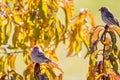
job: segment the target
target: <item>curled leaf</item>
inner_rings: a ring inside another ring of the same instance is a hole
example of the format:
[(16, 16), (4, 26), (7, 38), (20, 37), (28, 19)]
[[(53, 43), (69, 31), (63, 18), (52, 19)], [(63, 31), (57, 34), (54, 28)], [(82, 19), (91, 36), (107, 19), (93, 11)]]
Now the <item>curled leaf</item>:
[(96, 22), (94, 17), (90, 10), (87, 10), (88, 16), (89, 16), (91, 20), (91, 24), (92, 26), (96, 26)]
[(93, 43), (97, 40), (99, 40), (99, 36), (100, 32), (104, 29), (100, 27), (96, 28), (96, 29), (92, 35), (91, 40), (92, 44)]

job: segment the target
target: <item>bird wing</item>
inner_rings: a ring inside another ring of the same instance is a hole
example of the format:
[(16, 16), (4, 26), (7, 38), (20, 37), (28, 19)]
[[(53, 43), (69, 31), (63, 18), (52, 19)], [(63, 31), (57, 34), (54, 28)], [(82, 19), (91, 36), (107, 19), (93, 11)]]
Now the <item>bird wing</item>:
[(43, 60), (41, 61), (50, 62), (51, 60), (47, 58), (44, 54), (45, 53), (40, 52), (39, 51), (37, 56)]
[(115, 25), (120, 26), (118, 21), (113, 15), (111, 12), (105, 12), (107, 13), (106, 16), (109, 20), (111, 23), (112, 24), (117, 24)]

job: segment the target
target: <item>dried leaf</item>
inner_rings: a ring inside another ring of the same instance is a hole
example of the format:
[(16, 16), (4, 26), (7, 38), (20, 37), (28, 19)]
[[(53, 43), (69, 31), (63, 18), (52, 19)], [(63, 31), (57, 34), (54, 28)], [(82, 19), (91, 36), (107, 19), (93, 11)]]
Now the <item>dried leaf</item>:
[(63, 74), (60, 74), (58, 80), (63, 80)]
[(103, 77), (107, 75), (104, 73), (102, 73), (98, 75), (96, 79), (97, 80), (99, 80)]
[(114, 72), (115, 71), (109, 68), (108, 70), (110, 78), (113, 80), (120, 80), (120, 75), (118, 75)]
[(104, 29), (100, 27), (98, 27), (94, 32), (91, 38), (92, 45), (96, 40), (99, 40), (99, 36), (100, 32)]

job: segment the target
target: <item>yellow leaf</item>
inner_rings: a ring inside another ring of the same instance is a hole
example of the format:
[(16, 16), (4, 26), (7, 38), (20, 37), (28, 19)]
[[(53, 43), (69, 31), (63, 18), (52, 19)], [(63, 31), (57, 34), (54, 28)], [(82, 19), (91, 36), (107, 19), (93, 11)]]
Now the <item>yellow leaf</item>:
[(53, 62), (49, 62), (48, 65), (49, 68), (55, 68), (59, 70), (63, 75), (64, 73), (64, 71), (58, 66), (59, 65)]
[(82, 43), (79, 39), (79, 41), (75, 41), (75, 51), (77, 55), (79, 52), (80, 52), (82, 44), (81, 46), (81, 42)]
[(104, 29), (100, 27), (98, 27), (94, 32), (92, 36), (91, 41), (93, 43), (100, 38), (99, 37), (100, 32)]
[(91, 20), (91, 24), (94, 28), (96, 26), (96, 22), (94, 17), (90, 10), (87, 10), (88, 16), (89, 16)]
[(55, 72), (52, 68), (47, 68), (48, 72), (50, 73), (49, 75), (50, 77), (51, 75), (50, 80), (54, 80), (57, 76)]
[(74, 46), (72, 45), (74, 45), (74, 41), (70, 41), (69, 47), (67, 48), (69, 48), (68, 51), (68, 52), (66, 56), (68, 57), (72, 55), (70, 54), (72, 54), (74, 50)]
[(69, 12), (71, 18), (72, 17), (74, 16), (74, 5), (73, 0), (68, 0), (70, 9), (70, 14)]
[(23, 55), (23, 57), (25, 64), (29, 64), (31, 60), (30, 56), (28, 55), (30, 55), (30, 51), (28, 50), (24, 50)]
[(4, 55), (0, 57), (0, 72), (4, 72), (5, 70), (5, 65), (7, 57), (8, 56)]
[(34, 68), (33, 70), (34, 66), (32, 61), (31, 63), (27, 65), (26, 69), (24, 70), (23, 75), (27, 80), (31, 79), (30, 76), (33, 77), (34, 73), (33, 75), (34, 70), (33, 72)]
[(15, 70), (15, 64), (16, 54), (12, 53), (9, 53), (7, 56), (7, 64), (8, 70)]
[(51, 49), (49, 48), (47, 52), (46, 53), (50, 56), (48, 57), (56, 62), (58, 61), (58, 56), (55, 49), (57, 48)]
[(6, 37), (5, 36), (5, 27), (3, 26), (1, 26), (1, 32), (0, 30), (1, 34), (0, 37), (1, 35), (1, 43), (4, 43)]
[(22, 75), (19, 74), (13, 70), (12, 70), (8, 72), (10, 73), (8, 74), (12, 75), (13, 79), (19, 80), (23, 80), (23, 79)]
[(105, 42), (106, 45), (110, 45), (111, 43), (111, 41), (109, 37), (106, 37)]

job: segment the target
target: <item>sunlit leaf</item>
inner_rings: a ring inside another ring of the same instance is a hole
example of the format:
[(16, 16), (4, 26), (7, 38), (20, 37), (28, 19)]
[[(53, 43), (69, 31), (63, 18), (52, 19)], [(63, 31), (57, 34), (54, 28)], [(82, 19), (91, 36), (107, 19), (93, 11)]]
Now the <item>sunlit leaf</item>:
[(56, 48), (59, 42), (59, 37), (57, 29), (55, 29), (55, 44)]
[(25, 70), (24, 69), (23, 75), (25, 78), (26, 79), (34, 79), (33, 76), (34, 76), (33, 71), (34, 73), (33, 69), (34, 67), (33, 63), (32, 63), (28, 64), (28, 65)]
[(24, 80), (22, 76), (22, 75), (19, 74), (13, 70), (8, 73), (11, 74), (13, 78), (13, 79), (20, 80)]
[(66, 30), (70, 19), (70, 15), (69, 12), (70, 14), (69, 2), (65, 0), (63, 0), (64, 7), (63, 8), (64, 11), (66, 16), (65, 21), (66, 19)]
[(15, 66), (16, 54), (10, 53), (9, 53), (7, 57), (7, 63), (8, 71), (10, 69), (11, 70), (15, 70)]
[(90, 55), (89, 68), (88, 69), (87, 80), (95, 80), (95, 73), (97, 64), (96, 57), (99, 51), (97, 50), (96, 52)]
[(28, 51), (24, 50), (23, 54), (23, 58), (25, 63), (26, 64), (30, 63), (31, 60), (29, 55), (30, 53), (30, 51)]
[(5, 65), (7, 57), (8, 56), (4, 55), (0, 57), (0, 72), (4, 72), (5, 70)]
[(39, 13), (42, 20), (45, 21), (47, 14), (47, 8), (46, 1), (42, 0), (41, 0), (39, 6), (38, 4), (40, 12), (41, 13)]
[(55, 72), (52, 68), (47, 68), (47, 69), (52, 77), (51, 80), (53, 79), (54, 80), (57, 76)]
[(1, 36), (0, 34), (1, 39), (1, 43), (4, 43), (5, 39), (5, 29), (3, 25), (0, 27), (1, 32), (0, 30)]
[(70, 14), (72, 18), (74, 15), (74, 5), (73, 0), (68, 0), (70, 9)]
[(50, 59), (54, 60), (56, 63), (58, 60), (58, 56), (55, 49), (50, 49), (46, 52), (49, 54)]
[(55, 68), (59, 70), (63, 75), (64, 73), (64, 72), (59, 66), (59, 65), (53, 62), (49, 62), (48, 64), (50, 68)]
[(90, 10), (87, 10), (88, 16), (89, 16), (91, 20), (91, 24), (94, 28), (96, 26), (96, 22), (94, 17)]
[(111, 44), (111, 41), (109, 37), (106, 37), (105, 42), (106, 46), (107, 45)]
[(64, 29), (63, 32), (64, 34), (67, 30), (68, 26), (70, 22), (71, 17), (75, 14), (74, 13), (73, 8), (74, 10), (73, 1), (72, 0), (66, 1), (67, 0), (63, 0), (64, 7), (60, 7), (64, 10), (65, 14), (65, 20), (66, 24)]
[(100, 32), (104, 29), (100, 27), (98, 27), (94, 32), (91, 38), (91, 42), (93, 43), (100, 38), (99, 37)]
[(67, 57), (71, 56), (71, 54), (72, 54), (74, 50), (74, 46), (72, 45), (74, 45), (74, 41), (70, 41), (69, 47), (67, 55)]
[(12, 39), (12, 43), (14, 47), (18, 47), (18, 45), (17, 45), (18, 43), (18, 39), (20, 31), (20, 26), (15, 26), (14, 33)]
[(76, 45), (75, 50), (76, 54), (78, 54), (80, 52), (82, 44), (81, 45), (81, 41), (76, 41), (76, 43), (75, 47)]
[(83, 33), (84, 37), (83, 35), (83, 41), (86, 46), (87, 50), (89, 50), (90, 44), (90, 33), (88, 28), (87, 27)]
[(105, 51), (110, 52), (111, 51), (111, 47), (110, 44), (112, 43), (109, 37), (106, 37), (105, 40), (104, 45), (105, 43), (104, 49)]

